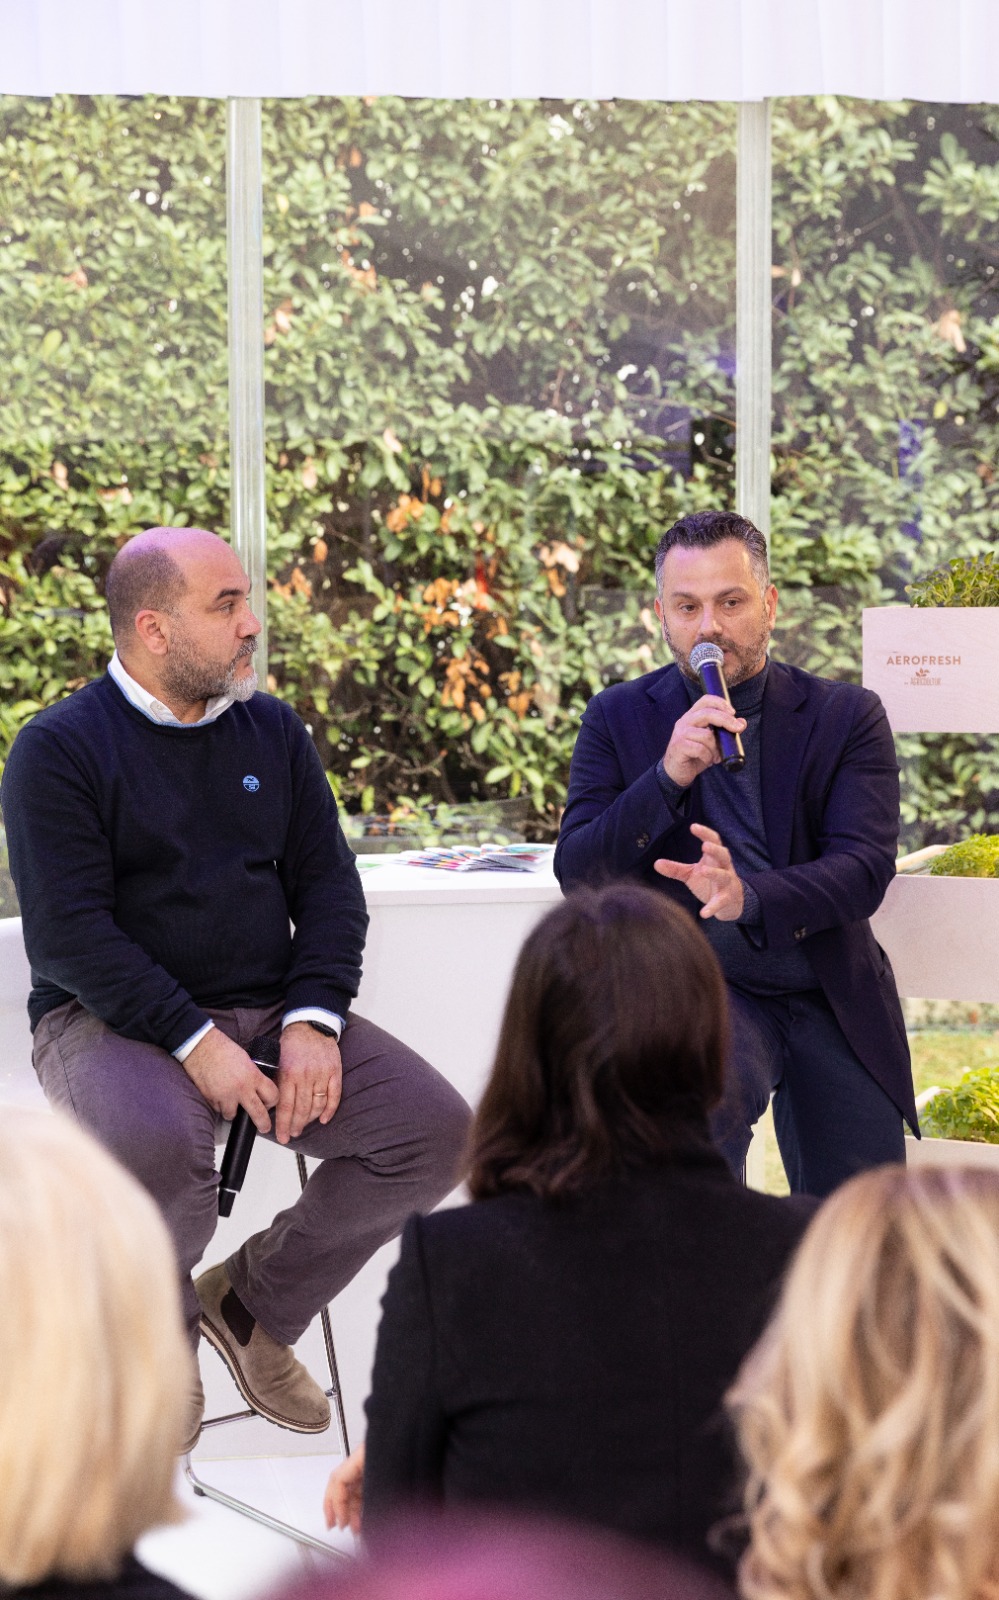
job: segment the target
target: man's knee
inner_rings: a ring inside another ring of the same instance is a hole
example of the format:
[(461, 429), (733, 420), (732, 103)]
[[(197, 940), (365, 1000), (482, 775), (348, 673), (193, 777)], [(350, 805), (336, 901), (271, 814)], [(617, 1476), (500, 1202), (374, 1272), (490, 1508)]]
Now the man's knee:
[(452, 1186), (464, 1176), (462, 1169), (467, 1156), (472, 1117), (472, 1112), (462, 1096), (444, 1078), (439, 1078), (440, 1088), (435, 1096), (431, 1115), (428, 1120), (428, 1142), (435, 1164), (441, 1171), (452, 1175)]
[(396, 1146), (396, 1157), (406, 1150), (402, 1165), (413, 1188), (412, 1198), (415, 1209), (429, 1209), (459, 1184), (464, 1179), (472, 1114), (470, 1108), (456, 1089), (433, 1069), (424, 1068), (422, 1096), (409, 1102), (409, 1125), (403, 1147)]

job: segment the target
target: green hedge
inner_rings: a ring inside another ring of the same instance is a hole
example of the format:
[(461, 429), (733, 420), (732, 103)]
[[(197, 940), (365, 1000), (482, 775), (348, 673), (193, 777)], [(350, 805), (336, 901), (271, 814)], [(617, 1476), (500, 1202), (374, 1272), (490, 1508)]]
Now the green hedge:
[[(272, 686), (302, 712), (347, 809), (375, 813), (526, 795), (537, 834), (553, 834), (581, 707), (596, 688), (664, 659), (650, 605), (649, 555), (662, 526), (687, 509), (732, 503), (734, 319), (734, 114), (731, 107), (380, 100), (265, 104), (265, 348)], [(0, 339), (6, 383), (0, 430), (0, 744), (33, 713), (100, 669), (110, 646), (99, 593), (110, 558), (131, 531), (161, 521), (227, 529), (224, 109), (212, 101), (0, 100)], [(999, 260), (999, 185), (990, 156), (994, 112), (821, 101), (775, 107), (775, 404), (773, 560), (785, 618), (778, 652), (833, 677), (858, 675), (860, 605), (898, 597), (917, 572), (996, 543), (994, 267)], [(999, 760), (975, 740), (906, 738), (904, 816), (912, 843), (987, 825), (995, 810)]]

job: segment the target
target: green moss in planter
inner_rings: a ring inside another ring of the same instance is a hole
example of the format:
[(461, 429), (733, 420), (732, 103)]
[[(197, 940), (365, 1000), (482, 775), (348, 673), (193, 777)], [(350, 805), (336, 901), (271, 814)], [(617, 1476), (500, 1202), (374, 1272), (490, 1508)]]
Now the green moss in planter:
[(966, 607), (999, 606), (999, 558), (991, 551), (972, 558), (954, 558), (946, 566), (930, 573), (906, 588), (912, 607)]
[(928, 1136), (999, 1144), (999, 1073), (988, 1069), (967, 1072), (957, 1084), (934, 1095), (921, 1113), (920, 1124), (923, 1134)]
[(954, 844), (933, 860), (930, 869), (931, 875), (981, 877), (999, 876), (999, 834), (976, 834)]

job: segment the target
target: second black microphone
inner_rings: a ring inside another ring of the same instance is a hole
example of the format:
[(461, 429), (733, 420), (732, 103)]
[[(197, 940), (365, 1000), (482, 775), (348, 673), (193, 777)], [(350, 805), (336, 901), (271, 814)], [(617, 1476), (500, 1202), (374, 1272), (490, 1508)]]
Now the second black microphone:
[[(218, 1195), (218, 1209), (221, 1216), (230, 1216), (236, 1195), (242, 1187), (257, 1130), (244, 1107), (240, 1106), (232, 1122), (221, 1165)], [(280, 1042), (276, 1036), (258, 1036), (251, 1041), (247, 1053), (261, 1072), (273, 1080), (276, 1076), (280, 1058)]]

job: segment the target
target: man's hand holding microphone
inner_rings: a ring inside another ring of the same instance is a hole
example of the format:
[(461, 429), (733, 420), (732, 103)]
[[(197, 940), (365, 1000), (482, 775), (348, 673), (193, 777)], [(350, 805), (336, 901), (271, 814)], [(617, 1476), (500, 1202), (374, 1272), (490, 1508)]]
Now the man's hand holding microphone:
[(222, 1164), (219, 1194), (219, 1213), (227, 1216), (242, 1185), (256, 1133), (271, 1132), (271, 1112), (275, 1110), (274, 1131), (277, 1142), (285, 1144), (302, 1133), (310, 1121), (329, 1123), (338, 1107), (342, 1090), (342, 1064), (337, 1040), (305, 1022), (293, 1022), (282, 1031), (281, 1038), (262, 1036), (254, 1039), (245, 1051), (215, 1026), (208, 1031), (182, 1063), (209, 1106), (232, 1123)]
[[(680, 787), (686, 788), (706, 769), (720, 763), (729, 771), (740, 771), (745, 759), (740, 736), (748, 724), (734, 712), (722, 669), (723, 653), (718, 646), (706, 642), (695, 646), (689, 660), (706, 691), (675, 724), (662, 763), (664, 771)], [(744, 908), (744, 889), (717, 831), (696, 822), (689, 830), (702, 842), (701, 860), (691, 864), (658, 858), (653, 866), (658, 874), (683, 883), (702, 903), (700, 918), (737, 921)]]

